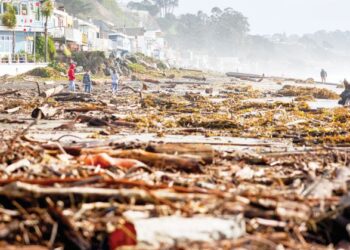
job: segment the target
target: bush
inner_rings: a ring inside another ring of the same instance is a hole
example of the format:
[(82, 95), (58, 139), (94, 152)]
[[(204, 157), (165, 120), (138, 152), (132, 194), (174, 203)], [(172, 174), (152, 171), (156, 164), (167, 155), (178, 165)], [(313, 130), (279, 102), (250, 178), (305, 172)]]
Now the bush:
[(68, 69), (66, 67), (64, 63), (60, 63), (56, 61), (52, 61), (48, 66), (54, 69), (59, 72), (66, 73)]
[(128, 64), (129, 69), (133, 72), (136, 73), (146, 73), (147, 71), (145, 67), (143, 65), (135, 63), (130, 63), (132, 64)]
[[(45, 60), (45, 37), (43, 36), (37, 36), (36, 39), (36, 56), (38, 61), (43, 60)], [(56, 50), (54, 42), (52, 38), (50, 36), (48, 39), (48, 50), (49, 58), (51, 61), (54, 60), (54, 59), (56, 55)]]
[(168, 69), (167, 65), (163, 62), (158, 62), (157, 64), (157, 68), (163, 70), (164, 70)]
[(81, 66), (85, 69), (89, 70), (94, 74), (98, 73), (98, 72), (102, 71), (102, 65), (106, 62), (106, 58), (104, 52), (100, 51), (94, 51), (92, 52), (77, 52), (73, 53), (72, 57), (73, 59), (77, 64), (77, 65)]
[(35, 76), (45, 78), (56, 77), (60, 76), (60, 73), (56, 70), (54, 68), (48, 67), (44, 67), (46, 68), (36, 68), (28, 72), (27, 75)]

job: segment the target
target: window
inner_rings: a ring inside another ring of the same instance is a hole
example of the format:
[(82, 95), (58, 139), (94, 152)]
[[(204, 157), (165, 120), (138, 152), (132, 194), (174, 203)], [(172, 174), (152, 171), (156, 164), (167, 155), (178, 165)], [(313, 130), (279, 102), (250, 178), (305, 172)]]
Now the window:
[(19, 15), (20, 13), (20, 8), (19, 4), (13, 4), (13, 5), (16, 15)]
[(21, 15), (25, 16), (28, 15), (28, 8), (27, 4), (21, 4)]
[(27, 41), (26, 42), (26, 52), (29, 54), (33, 54), (33, 45), (34, 45), (33, 41), (29, 40)]
[(0, 35), (0, 53), (11, 53), (12, 47), (12, 36), (10, 35)]

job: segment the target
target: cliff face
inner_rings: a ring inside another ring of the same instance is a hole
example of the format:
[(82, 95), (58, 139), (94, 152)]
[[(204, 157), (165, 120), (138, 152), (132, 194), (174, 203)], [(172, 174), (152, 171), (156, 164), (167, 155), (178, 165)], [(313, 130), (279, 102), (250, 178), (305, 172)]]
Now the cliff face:
[(90, 18), (95, 19), (99, 19), (112, 22), (118, 26), (123, 27), (124, 25), (128, 26), (137, 24), (137, 18), (129, 13), (123, 12), (115, 0), (57, 0), (57, 3), (64, 6), (67, 12), (77, 17), (85, 19), (89, 19)]

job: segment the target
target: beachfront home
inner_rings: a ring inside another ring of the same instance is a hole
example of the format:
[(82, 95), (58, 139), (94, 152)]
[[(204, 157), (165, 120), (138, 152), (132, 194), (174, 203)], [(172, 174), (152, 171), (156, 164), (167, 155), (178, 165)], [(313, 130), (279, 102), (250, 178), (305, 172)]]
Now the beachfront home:
[(109, 34), (109, 39), (114, 42), (114, 46), (113, 51), (117, 52), (118, 55), (122, 55), (126, 53), (132, 52), (131, 42), (131, 38), (125, 34), (120, 32), (115, 32), (117, 33), (113, 33)]
[(150, 30), (145, 32), (146, 51), (145, 54), (149, 56), (157, 58), (163, 60), (165, 59), (165, 55), (166, 43), (164, 37), (164, 36), (161, 30)]
[(40, 0), (0, 0), (0, 17), (7, 12), (7, 3), (12, 4), (16, 13), (16, 26), (11, 29), (4, 25), (1, 17), (0, 20), (0, 76), (7, 74), (12, 75), (23, 73), (37, 67), (41, 67), (48, 64), (36, 62), (35, 44), (36, 37), (44, 33), (44, 20), (41, 13), (41, 4)]
[(82, 46), (82, 38), (83, 36), (81, 31), (76, 27), (75, 22), (75, 18), (66, 12), (62, 6), (58, 8), (54, 9), (53, 16), (51, 17), (50, 24), (49, 32), (52, 37), (55, 41), (57, 50), (62, 50), (66, 47), (71, 51), (80, 51)]
[(44, 23), (40, 9), (40, 0), (2, 0), (0, 3), (0, 15), (6, 13), (7, 3), (11, 3), (16, 11), (17, 26), (11, 30), (3, 24), (0, 17), (0, 63), (22, 63), (35, 60), (35, 38), (38, 33), (44, 33)]
[(81, 39), (81, 50), (84, 51), (91, 51), (96, 49), (97, 40), (99, 36), (99, 28), (90, 22), (75, 18), (74, 21), (74, 28), (75, 28), (80, 31), (82, 36)]

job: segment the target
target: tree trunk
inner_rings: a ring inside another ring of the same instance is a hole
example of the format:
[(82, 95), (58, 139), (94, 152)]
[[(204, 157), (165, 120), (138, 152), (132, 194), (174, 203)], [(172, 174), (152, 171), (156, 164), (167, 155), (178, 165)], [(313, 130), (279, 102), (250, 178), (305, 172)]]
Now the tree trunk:
[(34, 52), (33, 50), (34, 58), (34, 63), (36, 63), (36, 32), (34, 32)]
[(12, 56), (11, 58), (12, 62), (14, 57), (15, 59), (16, 44), (16, 34), (14, 29), (12, 32)]
[(45, 62), (48, 62), (48, 16), (46, 16), (45, 23)]

